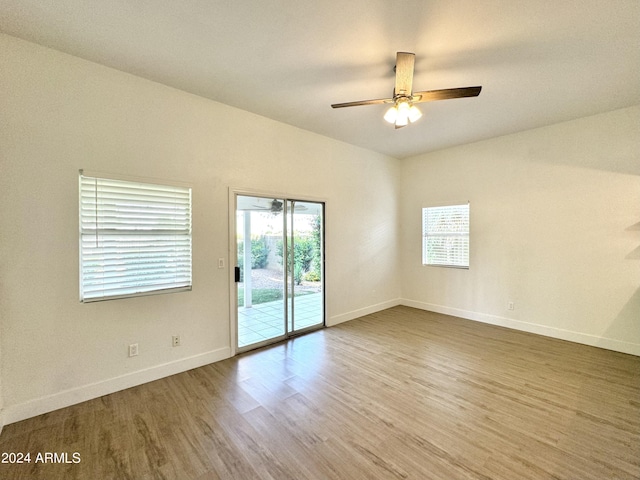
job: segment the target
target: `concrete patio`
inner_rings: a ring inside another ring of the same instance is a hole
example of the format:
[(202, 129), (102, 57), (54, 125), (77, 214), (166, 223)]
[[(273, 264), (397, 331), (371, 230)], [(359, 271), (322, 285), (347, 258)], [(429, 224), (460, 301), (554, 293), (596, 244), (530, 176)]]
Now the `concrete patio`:
[[(284, 315), (283, 300), (270, 302), (254, 305), (250, 308), (238, 307), (238, 347), (240, 348), (276, 337), (284, 335)], [(294, 297), (294, 330), (298, 331), (311, 326), (323, 324), (323, 293), (313, 293)]]

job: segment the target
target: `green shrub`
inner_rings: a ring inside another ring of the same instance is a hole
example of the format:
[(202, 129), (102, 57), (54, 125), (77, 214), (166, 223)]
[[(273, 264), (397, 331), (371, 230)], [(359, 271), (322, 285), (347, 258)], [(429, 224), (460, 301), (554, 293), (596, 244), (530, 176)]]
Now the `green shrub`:
[[(297, 284), (301, 283), (304, 274), (309, 271), (315, 255), (314, 242), (312, 238), (297, 236), (294, 239), (295, 252), (294, 255), (294, 278)], [(276, 253), (280, 260), (281, 265), (283, 261), (283, 243), (280, 239), (276, 244)], [(289, 259), (291, 254), (291, 243), (290, 239), (287, 239), (288, 248), (287, 250)]]
[[(251, 238), (251, 268), (265, 268), (267, 265), (267, 261), (269, 257), (269, 247), (267, 244), (267, 238), (263, 235)], [(242, 268), (244, 265), (244, 242), (238, 242), (238, 266)]]
[(260, 268), (264, 268), (267, 266), (267, 262), (269, 253), (269, 248), (265, 236), (261, 236), (252, 240), (251, 245), (252, 269)]
[(295, 252), (294, 256), (295, 266), (299, 266), (302, 272), (308, 272), (313, 258), (313, 246), (312, 242), (309, 238), (297, 237), (296, 236), (294, 246), (295, 244)]
[(312, 242), (313, 250), (312, 254), (311, 271), (318, 279), (313, 281), (320, 281), (321, 277), (322, 267), (321, 235), (322, 226), (320, 215), (316, 215), (313, 220)]
[(303, 277), (303, 272), (302, 268), (299, 264), (295, 264), (297, 265), (294, 265), (294, 281), (296, 285), (301, 285)]
[[(269, 251), (270, 251), (265, 236), (261, 236), (252, 238), (251, 245), (251, 269), (265, 268), (267, 266)], [(238, 242), (237, 261), (241, 271), (241, 281), (243, 281), (244, 271), (244, 242)]]

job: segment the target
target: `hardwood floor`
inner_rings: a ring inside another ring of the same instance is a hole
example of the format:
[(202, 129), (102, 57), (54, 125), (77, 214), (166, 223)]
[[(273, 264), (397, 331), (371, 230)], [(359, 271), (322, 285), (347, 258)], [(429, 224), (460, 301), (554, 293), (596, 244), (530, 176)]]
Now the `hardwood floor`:
[[(19, 465), (0, 464), (0, 478), (58, 479), (395, 479), (640, 479), (640, 357), (632, 356), (408, 308), (397, 307), (270, 347), (7, 426), (0, 437), (0, 452), (31, 452), (32, 463)], [(34, 463), (36, 453), (54, 452), (80, 455), (80, 463), (50, 464)]]

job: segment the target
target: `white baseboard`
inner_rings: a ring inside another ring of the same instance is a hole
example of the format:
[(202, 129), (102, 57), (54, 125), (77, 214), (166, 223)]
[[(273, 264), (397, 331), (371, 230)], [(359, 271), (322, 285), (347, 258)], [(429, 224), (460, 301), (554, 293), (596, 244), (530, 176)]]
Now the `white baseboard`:
[(487, 314), (407, 299), (402, 299), (400, 304), (406, 306), (467, 319), (527, 332), (597, 347), (633, 355), (640, 356), (640, 344), (626, 342), (558, 328)]
[(373, 305), (331, 317), (327, 321), (327, 326), (334, 326), (344, 322), (387, 309), (396, 306), (401, 305), (401, 299), (395, 299)]
[(225, 347), (216, 350), (155, 366), (110, 379), (78, 387), (36, 399), (20, 404), (8, 406), (3, 409), (0, 424), (9, 424), (99, 397), (199, 367), (225, 359), (230, 357), (230, 347)]

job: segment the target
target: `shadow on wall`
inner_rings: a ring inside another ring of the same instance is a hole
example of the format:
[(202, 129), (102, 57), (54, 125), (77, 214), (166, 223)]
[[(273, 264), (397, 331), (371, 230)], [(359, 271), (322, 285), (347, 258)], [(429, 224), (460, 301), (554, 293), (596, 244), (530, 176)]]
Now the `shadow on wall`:
[[(628, 254), (625, 258), (626, 259), (632, 260), (636, 260), (640, 259), (640, 244), (639, 246)], [(626, 229), (628, 231), (640, 231), (640, 222), (639, 222)]]
[(640, 246), (637, 247), (637, 248), (630, 253), (625, 257), (627, 259), (636, 260), (640, 259)]
[[(636, 289), (634, 294), (629, 299), (607, 330), (603, 335), (606, 338), (615, 338), (624, 339), (630, 342), (640, 344), (640, 285), (636, 285)], [(640, 245), (624, 256), (626, 260), (640, 260)], [(639, 222), (625, 229), (627, 231), (640, 233), (640, 222)], [(640, 264), (636, 266), (640, 268)]]
[(607, 330), (603, 333), (602, 337), (607, 338), (623, 339), (631, 343), (640, 344), (640, 285), (615, 318)]

